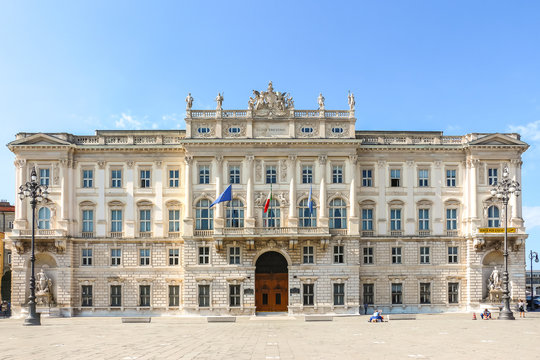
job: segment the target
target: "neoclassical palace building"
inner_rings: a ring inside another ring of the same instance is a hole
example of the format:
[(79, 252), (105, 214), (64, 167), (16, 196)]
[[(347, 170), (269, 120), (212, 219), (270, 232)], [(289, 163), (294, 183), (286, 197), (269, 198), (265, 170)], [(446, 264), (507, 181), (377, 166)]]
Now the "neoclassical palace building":
[[(223, 95), (217, 95), (217, 110), (194, 110), (191, 94), (186, 99), (186, 130), (96, 131), (95, 135), (75, 135), (67, 133), (19, 133), (8, 146), (15, 155), (17, 188), (28, 180), (34, 167), (40, 183), (49, 186), (50, 197), (36, 208), (36, 272), (50, 280), (51, 304), (38, 304), (38, 311), (55, 312), (64, 316), (127, 314), (249, 314), (272, 311), (294, 314), (329, 313), (356, 313), (367, 304), (391, 312), (445, 312), (475, 309), (488, 300), (490, 278), (495, 268), (502, 271), (503, 207), (490, 193), (507, 166), (511, 178), (521, 181), (521, 155), (528, 147), (517, 134), (473, 133), (461, 136), (445, 136), (440, 132), (384, 131), (357, 131), (354, 96), (350, 93), (348, 110), (327, 110), (320, 94), (317, 110), (296, 110), (291, 95), (275, 91), (271, 82), (265, 91), (254, 91), (245, 110), (223, 110)], [(31, 208), (27, 200), (17, 200), (14, 228), (6, 244), (12, 250), (12, 304), (15, 312), (23, 312), (29, 295)], [(520, 197), (512, 196), (508, 206), (510, 294), (513, 300), (525, 297), (525, 231)], [(232, 183), (232, 200), (209, 206)], [(269, 197), (268, 211), (263, 210)]]

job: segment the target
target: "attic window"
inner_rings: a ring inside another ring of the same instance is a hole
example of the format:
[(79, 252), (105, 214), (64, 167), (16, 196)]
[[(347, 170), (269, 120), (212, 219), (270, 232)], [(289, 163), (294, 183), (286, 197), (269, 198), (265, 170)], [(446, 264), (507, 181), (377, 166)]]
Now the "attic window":
[(206, 127), (199, 127), (197, 131), (199, 132), (197, 133), (205, 134), (210, 132), (210, 128)]
[(307, 133), (305, 134), (311, 133), (313, 132), (313, 128), (311, 127), (302, 127), (301, 130), (302, 133)]
[(343, 133), (343, 128), (339, 127), (333, 127), (332, 129), (332, 133)]
[(229, 133), (233, 134), (237, 134), (240, 133), (241, 130), (240, 127), (231, 127), (228, 129)]

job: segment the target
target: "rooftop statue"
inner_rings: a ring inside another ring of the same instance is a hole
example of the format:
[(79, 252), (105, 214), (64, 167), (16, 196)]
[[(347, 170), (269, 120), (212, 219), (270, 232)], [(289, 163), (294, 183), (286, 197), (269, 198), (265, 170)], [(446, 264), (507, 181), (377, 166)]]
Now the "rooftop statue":
[(272, 82), (270, 81), (268, 85), (267, 91), (261, 91), (253, 90), (253, 97), (250, 97), (248, 104), (248, 109), (262, 112), (263, 113), (271, 113), (277, 115), (285, 115), (285, 110), (294, 109), (294, 103), (292, 98), (287, 92), (276, 92), (274, 91)]
[(324, 103), (325, 99), (322, 95), (322, 93), (320, 93), (318, 97), (318, 100), (319, 110), (324, 110), (325, 108), (325, 107)]
[(348, 97), (348, 101), (349, 107), (351, 111), (355, 110), (355, 103), (354, 94), (349, 92)]
[(193, 96), (192, 98), (191, 93), (188, 93), (188, 95), (185, 100), (186, 102), (186, 110), (191, 110), (193, 103)]
[(216, 100), (217, 104), (216, 110), (222, 110), (222, 104), (224, 99), (222, 94), (220, 93), (218, 93), (218, 95), (215, 100)]

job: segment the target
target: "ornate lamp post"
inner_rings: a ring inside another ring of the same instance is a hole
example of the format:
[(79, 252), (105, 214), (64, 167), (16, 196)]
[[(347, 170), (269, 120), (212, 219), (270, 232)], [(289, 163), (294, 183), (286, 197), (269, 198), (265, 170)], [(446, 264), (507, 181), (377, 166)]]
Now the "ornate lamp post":
[(31, 173), (31, 180), (20, 186), (20, 190), (18, 194), (21, 201), (28, 197), (32, 208), (32, 226), (31, 249), (31, 255), (30, 259), (31, 263), (30, 290), (30, 295), (28, 304), (29, 306), (29, 313), (24, 322), (25, 326), (41, 325), (40, 320), (40, 315), (36, 311), (35, 280), (35, 254), (34, 250), (35, 246), (35, 212), (37, 203), (42, 201), (48, 198), (47, 185), (40, 185), (37, 181), (37, 174), (34, 166)]
[(513, 180), (509, 179), (509, 174), (508, 167), (505, 166), (502, 177), (502, 181), (498, 182), (497, 186), (491, 190), (491, 194), (501, 201), (504, 206), (504, 215), (505, 213), (504, 224), (505, 229), (504, 238), (504, 261), (503, 284), (503, 309), (500, 311), (498, 319), (501, 320), (513, 320), (515, 319), (510, 308), (509, 285), (508, 262), (508, 247), (507, 240), (508, 226), (507, 222), (508, 218), (507, 210), (508, 206), (508, 202), (511, 195), (519, 196), (520, 192), (520, 187), (519, 183)]
[(533, 259), (537, 264), (539, 261), (539, 257), (538, 253), (531, 250), (529, 255), (530, 263), (531, 261), (530, 278), (531, 300), (531, 308), (533, 308), (533, 299), (534, 295), (533, 282)]

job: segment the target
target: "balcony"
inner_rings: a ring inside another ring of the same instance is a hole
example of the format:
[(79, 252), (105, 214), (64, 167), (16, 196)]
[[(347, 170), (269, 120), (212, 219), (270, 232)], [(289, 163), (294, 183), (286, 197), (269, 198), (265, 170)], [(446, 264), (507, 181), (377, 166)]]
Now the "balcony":
[[(328, 235), (328, 229), (323, 227), (226, 227), (222, 228), (216, 228), (216, 230), (194, 230), (194, 236), (201, 237), (210, 237), (214, 236), (219, 237), (232, 238), (237, 237), (242, 238), (252, 236), (271, 236), (282, 237), (286, 236), (309, 235), (319, 236), (320, 235)], [(336, 234), (347, 234), (347, 229), (336, 229)]]
[(82, 238), (93, 238), (94, 236), (94, 232), (82, 232), (81, 235)]
[[(62, 237), (66, 236), (66, 231), (62, 229), (35, 229), (35, 233), (34, 233), (36, 237)], [(12, 232), (12, 237), (31, 237), (32, 233), (32, 229), (14, 229)]]
[(123, 232), (109, 232), (108, 237), (111, 238), (122, 238), (123, 236)]
[(139, 232), (139, 234), (138, 234), (140, 238), (151, 238), (152, 236), (152, 232)]
[(214, 230), (203, 230), (198, 229), (194, 230), (194, 236), (205, 237), (212, 237), (214, 233)]
[(399, 236), (403, 236), (403, 231), (399, 230), (391, 230), (390, 232), (390, 236), (398, 237)]
[(371, 237), (375, 236), (374, 231), (372, 230), (368, 231), (362, 231), (361, 234), (362, 237)]
[(458, 236), (458, 230), (447, 230), (446, 233), (447, 236), (452, 237)]
[(181, 237), (181, 233), (179, 232), (168, 232), (167, 236), (169, 237), (167, 238), (179, 238)]
[(429, 236), (431, 235), (431, 231), (429, 230), (419, 230), (418, 232), (418, 236)]
[(347, 235), (348, 231), (347, 229), (338, 229), (333, 228), (329, 229), (330, 234), (337, 235)]

